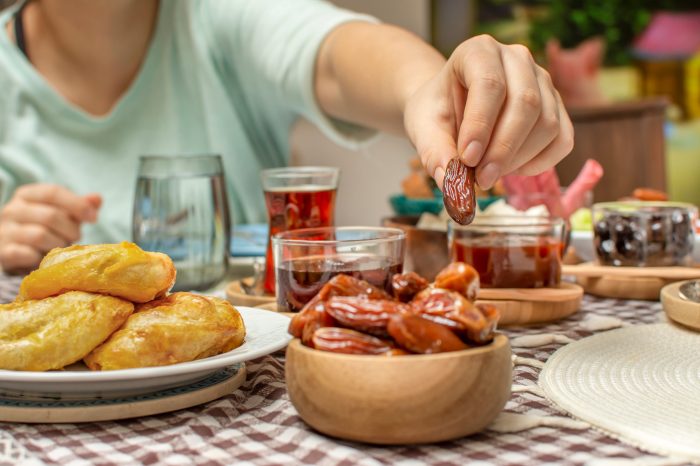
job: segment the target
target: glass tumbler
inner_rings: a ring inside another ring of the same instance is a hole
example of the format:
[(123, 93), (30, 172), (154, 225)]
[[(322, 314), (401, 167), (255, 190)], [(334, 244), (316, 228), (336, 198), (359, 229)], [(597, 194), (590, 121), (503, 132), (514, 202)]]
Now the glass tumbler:
[(132, 231), (134, 242), (145, 250), (167, 253), (172, 259), (177, 269), (177, 278), (173, 291), (209, 289), (223, 279), (227, 271), (231, 230), (231, 223), (222, 161), (220, 155), (198, 155), (194, 156), (141, 156), (134, 202)]
[(461, 226), (452, 221), (448, 225), (448, 237), (451, 260), (465, 262), (473, 266), (479, 273), (482, 288), (528, 288), (557, 287), (561, 279), (561, 262), (566, 242), (566, 230), (564, 221), (560, 218), (519, 216), (515, 217), (501, 216), (492, 218), (483, 217), (468, 226)]
[(402, 229), (381, 227), (324, 227), (297, 230), (279, 233), (272, 237), (276, 275), (278, 309), (296, 313), (318, 293), (325, 283), (338, 274), (346, 274), (365, 281), (392, 294), (391, 280), (394, 274), (403, 272), (405, 249), (405, 234)]
[(266, 265), (264, 286), (265, 292), (271, 295), (275, 295), (275, 273), (271, 238), (277, 233), (305, 228), (327, 227), (334, 226), (335, 201), (339, 178), (339, 169), (332, 167), (314, 167), (308, 166), (271, 169), (263, 170), (261, 175), (264, 194), (269, 220), (269, 234), (266, 258)]

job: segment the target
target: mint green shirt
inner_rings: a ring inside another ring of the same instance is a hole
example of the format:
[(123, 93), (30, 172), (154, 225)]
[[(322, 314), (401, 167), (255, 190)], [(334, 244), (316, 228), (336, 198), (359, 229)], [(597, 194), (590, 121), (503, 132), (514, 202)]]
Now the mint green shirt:
[[(318, 0), (161, 0), (156, 29), (142, 67), (133, 83), (107, 116), (94, 117), (69, 103), (48, 84), (3, 31), (0, 38), (0, 173), (5, 199), (21, 184), (40, 182), (60, 184), (77, 193), (100, 192), (104, 200), (97, 225), (84, 225), (82, 242), (115, 242), (131, 238), (132, 207), (139, 156), (145, 154), (170, 155), (215, 153), (223, 156), (232, 217), (235, 223), (265, 222), (266, 218), (259, 173), (262, 168), (284, 165), (288, 159), (290, 127), (300, 115), (310, 120), (337, 142), (349, 144), (367, 136), (367, 131), (329, 119), (319, 108), (312, 91), (315, 56), (325, 36), (342, 22), (375, 19), (346, 11)], [(16, 6), (1, 13), (2, 26), (9, 22)]]

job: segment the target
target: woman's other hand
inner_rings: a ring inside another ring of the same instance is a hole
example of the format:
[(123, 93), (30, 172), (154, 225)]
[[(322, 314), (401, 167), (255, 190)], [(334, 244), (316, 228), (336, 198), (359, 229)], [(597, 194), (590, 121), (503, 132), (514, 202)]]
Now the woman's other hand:
[(477, 181), (482, 188), (489, 189), (500, 176), (512, 173), (534, 176), (555, 165), (573, 148), (573, 128), (562, 101), (547, 72), (535, 63), (528, 49), (521, 45), (504, 45), (488, 36), (478, 36), (464, 42), (454, 52), (440, 72), (416, 91), (408, 101), (404, 115), (404, 125), (427, 170), (442, 188), (446, 165), (450, 159), (458, 155), (469, 166), (477, 167)]
[(36, 268), (45, 254), (54, 247), (65, 247), (79, 240), (81, 236), (80, 229), (82, 222), (95, 223), (102, 200), (98, 194), (78, 195), (61, 186), (49, 184), (26, 184), (17, 189), (13, 196), (0, 212), (0, 265), (6, 273), (23, 273)]

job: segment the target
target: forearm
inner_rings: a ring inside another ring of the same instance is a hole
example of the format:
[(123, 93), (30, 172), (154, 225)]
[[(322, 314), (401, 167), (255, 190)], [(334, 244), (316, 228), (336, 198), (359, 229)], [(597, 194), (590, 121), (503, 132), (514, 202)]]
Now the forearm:
[(316, 63), (315, 93), (321, 107), (326, 113), (337, 118), (394, 133), (404, 134), (403, 116), (406, 103), (415, 90), (440, 71), (446, 60), (433, 48), (411, 33), (393, 26), (357, 22), (344, 24), (333, 31), (323, 43)]

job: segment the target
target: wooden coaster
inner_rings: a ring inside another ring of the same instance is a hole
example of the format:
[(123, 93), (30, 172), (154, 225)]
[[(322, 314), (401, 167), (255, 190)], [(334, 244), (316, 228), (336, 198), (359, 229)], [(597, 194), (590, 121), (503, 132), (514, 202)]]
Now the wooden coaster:
[(700, 331), (700, 303), (687, 300), (680, 297), (679, 290), (681, 286), (684, 282), (677, 282), (665, 286), (661, 291), (660, 296), (664, 311), (670, 319), (687, 327)]
[(226, 287), (226, 297), (229, 302), (235, 306), (243, 306), (256, 307), (264, 304), (276, 302), (276, 297), (268, 295), (252, 295), (245, 293), (242, 286), (242, 282), (252, 282), (253, 278), (251, 276), (243, 279), (230, 282)]
[(577, 281), (587, 293), (602, 297), (620, 299), (650, 300), (655, 301), (659, 299), (659, 293), (664, 286), (677, 281), (695, 278), (700, 278), (700, 268), (694, 267), (626, 267), (602, 266), (595, 263), (587, 263), (573, 266), (563, 265), (562, 274), (575, 276)]
[(556, 288), (510, 289), (481, 289), (477, 297), (477, 303), (493, 304), (502, 312), (499, 321), (499, 326), (534, 324), (555, 321), (569, 316), (579, 309), (584, 291), (581, 286), (571, 283), (562, 283)]
[(140, 417), (174, 411), (202, 404), (232, 393), (245, 382), (247, 373), (244, 363), (217, 372), (204, 379), (189, 385), (165, 390), (153, 393), (118, 399), (105, 399), (41, 401), (27, 400), (14, 396), (7, 398), (0, 394), (0, 421), (7, 422), (42, 423), (75, 423), (105, 421)]

